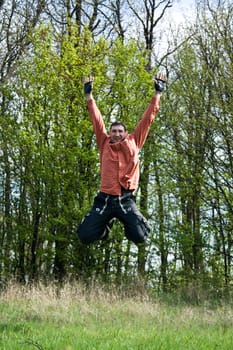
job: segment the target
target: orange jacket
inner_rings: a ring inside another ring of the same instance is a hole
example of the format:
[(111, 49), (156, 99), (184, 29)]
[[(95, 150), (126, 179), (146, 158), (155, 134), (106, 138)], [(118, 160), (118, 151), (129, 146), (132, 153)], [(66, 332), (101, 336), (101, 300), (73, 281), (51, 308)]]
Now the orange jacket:
[(98, 147), (100, 151), (101, 177), (100, 191), (112, 195), (121, 195), (121, 187), (135, 191), (134, 190), (137, 188), (139, 179), (139, 159), (138, 154), (144, 143), (149, 132), (150, 127), (155, 117), (159, 110), (159, 96), (153, 96), (151, 101), (135, 129), (132, 134), (126, 134), (125, 140), (115, 143), (110, 143), (110, 138), (106, 131), (105, 125), (103, 119), (94, 99), (88, 99), (88, 109), (91, 119), (96, 137)]

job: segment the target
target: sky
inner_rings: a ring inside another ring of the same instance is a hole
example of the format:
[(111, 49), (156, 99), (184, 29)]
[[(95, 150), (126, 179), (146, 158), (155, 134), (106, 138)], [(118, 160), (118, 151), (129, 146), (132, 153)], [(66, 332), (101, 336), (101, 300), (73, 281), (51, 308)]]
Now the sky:
[(196, 17), (196, 0), (175, 0), (171, 8), (167, 9), (163, 18), (158, 28), (162, 33), (159, 38), (157, 37), (156, 41), (158, 45), (155, 50), (159, 52), (167, 52), (168, 41), (173, 41), (173, 36), (175, 37), (179, 30), (180, 26), (190, 24)]
[(171, 21), (178, 24), (179, 23), (185, 22), (191, 20), (193, 16), (195, 13), (195, 6), (196, 0), (176, 0), (171, 8), (167, 11), (167, 15), (170, 20)]

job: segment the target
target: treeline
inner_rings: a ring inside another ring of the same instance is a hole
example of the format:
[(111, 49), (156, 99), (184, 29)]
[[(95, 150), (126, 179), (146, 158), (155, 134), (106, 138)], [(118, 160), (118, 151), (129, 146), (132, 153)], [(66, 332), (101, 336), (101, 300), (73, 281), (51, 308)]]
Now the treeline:
[[(23, 282), (39, 280), (88, 279), (95, 278), (110, 281), (130, 280), (140, 275), (150, 286), (168, 291), (189, 283), (200, 284), (213, 289), (229, 287), (232, 279), (233, 229), (233, 105), (232, 101), (233, 61), (233, 31), (232, 24), (233, 6), (228, 2), (206, 3), (196, 8), (196, 18), (191, 25), (181, 28), (170, 28), (170, 33), (162, 31), (162, 19), (172, 11), (173, 1), (148, 2), (141, 0), (132, 5), (130, 1), (95, 1), (91, 3), (77, 0), (74, 7), (70, 2), (25, 1), (1, 2), (0, 85), (0, 266), (0, 280), (3, 285), (11, 277)], [(77, 238), (76, 231), (78, 225), (91, 205), (99, 185), (99, 157), (83, 94), (82, 78), (91, 74), (95, 76), (94, 94), (107, 126), (116, 118), (123, 121), (131, 132), (139, 120), (153, 93), (153, 77), (161, 68), (168, 76), (167, 88), (163, 95), (161, 109), (141, 154), (141, 175), (137, 198), (141, 211), (148, 217), (152, 230), (147, 245), (137, 247), (125, 239), (121, 224), (115, 223), (109, 240), (84, 247)], [(159, 50), (160, 41), (165, 32), (168, 46)], [(140, 10), (147, 5), (147, 11)]]

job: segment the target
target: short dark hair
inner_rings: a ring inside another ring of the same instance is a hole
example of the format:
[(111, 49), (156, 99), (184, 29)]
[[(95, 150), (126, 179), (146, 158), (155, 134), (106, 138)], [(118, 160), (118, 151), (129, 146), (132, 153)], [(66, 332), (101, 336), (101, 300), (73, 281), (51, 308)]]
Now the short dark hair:
[(124, 129), (125, 132), (127, 129), (124, 123), (123, 123), (119, 121), (114, 121), (110, 126), (110, 131), (113, 126), (117, 126), (121, 125)]

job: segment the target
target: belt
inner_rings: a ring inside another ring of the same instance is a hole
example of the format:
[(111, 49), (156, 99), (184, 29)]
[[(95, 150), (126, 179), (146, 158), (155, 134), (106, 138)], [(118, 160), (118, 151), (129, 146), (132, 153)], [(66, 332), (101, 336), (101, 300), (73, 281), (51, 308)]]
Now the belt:
[(114, 198), (119, 197), (123, 195), (126, 194), (133, 193), (133, 190), (123, 188), (122, 186), (121, 189), (121, 194), (120, 196), (118, 195), (114, 195), (108, 194), (104, 192), (99, 192), (105, 196), (113, 197)]
[(121, 192), (122, 194), (127, 193), (133, 193), (133, 190), (123, 188), (122, 186), (121, 188)]

